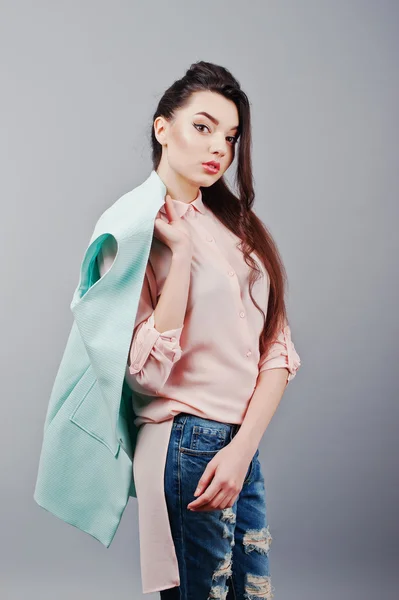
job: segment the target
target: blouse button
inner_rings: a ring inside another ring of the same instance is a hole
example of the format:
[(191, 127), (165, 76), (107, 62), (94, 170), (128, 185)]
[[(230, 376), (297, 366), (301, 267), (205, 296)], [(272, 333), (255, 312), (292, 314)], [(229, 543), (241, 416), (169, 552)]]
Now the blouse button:
[(244, 318), (245, 314), (245, 312), (241, 311), (239, 314), (241, 318)]
[(231, 270), (227, 273), (231, 276), (233, 276), (235, 274), (234, 270)]
[(171, 337), (171, 340), (172, 342), (176, 341), (176, 337)]
[(247, 357), (251, 356), (252, 352), (250, 351), (249, 350), (246, 354)]
[(207, 242), (208, 240), (209, 242), (213, 241), (213, 237), (211, 236), (207, 236), (206, 240), (207, 238)]

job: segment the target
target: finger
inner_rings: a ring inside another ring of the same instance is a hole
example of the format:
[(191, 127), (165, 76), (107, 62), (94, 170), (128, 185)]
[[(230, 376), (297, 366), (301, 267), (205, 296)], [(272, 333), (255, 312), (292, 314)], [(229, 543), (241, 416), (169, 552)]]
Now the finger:
[(194, 510), (203, 511), (209, 511), (221, 509), (228, 497), (226, 494), (225, 490), (221, 489), (218, 494), (216, 494), (214, 498), (210, 501), (196, 509)]
[(204, 493), (191, 503), (187, 507), (195, 507), (200, 506), (207, 503), (211, 500), (218, 494), (221, 489), (220, 484), (214, 479), (210, 485), (207, 488)]
[[(218, 508), (223, 510), (224, 509), (228, 507), (233, 507), (234, 504), (236, 500), (236, 498), (234, 494), (232, 495), (227, 495), (223, 498), (225, 499), (219, 500), (215, 499), (215, 502), (212, 502), (212, 504), (217, 503)], [(200, 511), (201, 510), (206, 510), (206, 505), (205, 507), (201, 507)]]
[(233, 507), (234, 504), (237, 498), (238, 497), (234, 494), (231, 495), (226, 497), (226, 500), (221, 504), (221, 508)]
[(203, 492), (211, 482), (214, 477), (216, 469), (216, 465), (211, 462), (207, 464), (207, 465), (198, 482), (197, 487), (194, 493), (194, 496), (197, 496)]
[(178, 216), (177, 213), (171, 197), (168, 193), (165, 198), (165, 208), (169, 221), (176, 220), (177, 220)]
[(167, 224), (164, 220), (160, 218), (156, 218), (154, 224), (154, 233), (153, 235), (160, 241), (165, 242), (165, 237), (164, 239), (165, 234), (167, 236), (168, 231), (167, 229), (168, 225)]

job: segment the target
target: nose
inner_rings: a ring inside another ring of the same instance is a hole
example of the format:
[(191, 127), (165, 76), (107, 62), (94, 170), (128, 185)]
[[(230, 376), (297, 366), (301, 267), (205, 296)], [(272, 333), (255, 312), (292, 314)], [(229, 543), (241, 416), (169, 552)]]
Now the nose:
[(226, 154), (227, 148), (227, 143), (224, 137), (225, 136), (216, 138), (214, 138), (212, 141), (210, 149), (211, 154), (216, 152), (220, 157), (222, 157)]

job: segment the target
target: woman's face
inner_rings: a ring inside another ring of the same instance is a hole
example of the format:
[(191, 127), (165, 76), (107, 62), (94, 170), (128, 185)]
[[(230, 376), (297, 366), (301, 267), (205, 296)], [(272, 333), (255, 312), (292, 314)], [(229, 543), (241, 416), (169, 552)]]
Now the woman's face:
[[(207, 90), (193, 93), (187, 106), (176, 111), (174, 120), (170, 122), (159, 116), (154, 123), (157, 138), (163, 146), (161, 163), (165, 161), (163, 168), (168, 168), (174, 170), (175, 174), (189, 180), (193, 185), (207, 187), (213, 185), (226, 171), (233, 161), (235, 153), (235, 142), (239, 120), (238, 112), (235, 103), (218, 94)], [(210, 161), (215, 161), (221, 164), (219, 171), (213, 173), (206, 170), (202, 164)], [(206, 112), (209, 116), (199, 114)]]

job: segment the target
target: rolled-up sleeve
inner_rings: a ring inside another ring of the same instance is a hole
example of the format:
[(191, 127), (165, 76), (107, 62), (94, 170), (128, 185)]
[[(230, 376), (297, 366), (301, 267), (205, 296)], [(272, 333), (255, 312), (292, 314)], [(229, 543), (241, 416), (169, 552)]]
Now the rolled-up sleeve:
[(180, 358), (182, 354), (180, 339), (183, 327), (167, 330), (160, 333), (154, 326), (154, 312), (152, 311), (149, 317), (137, 327), (133, 337), (129, 357), (129, 363), (126, 370), (126, 379), (129, 386), (136, 392), (147, 395), (157, 395), (166, 382), (173, 366)]
[(288, 376), (286, 384), (288, 384), (295, 376), (301, 364), (301, 360), (296, 350), (291, 338), (291, 331), (289, 326), (287, 323), (284, 328), (280, 331), (276, 340), (272, 345), (267, 353), (262, 355), (259, 362), (259, 372), (266, 370), (277, 368), (284, 368), (288, 369)]

